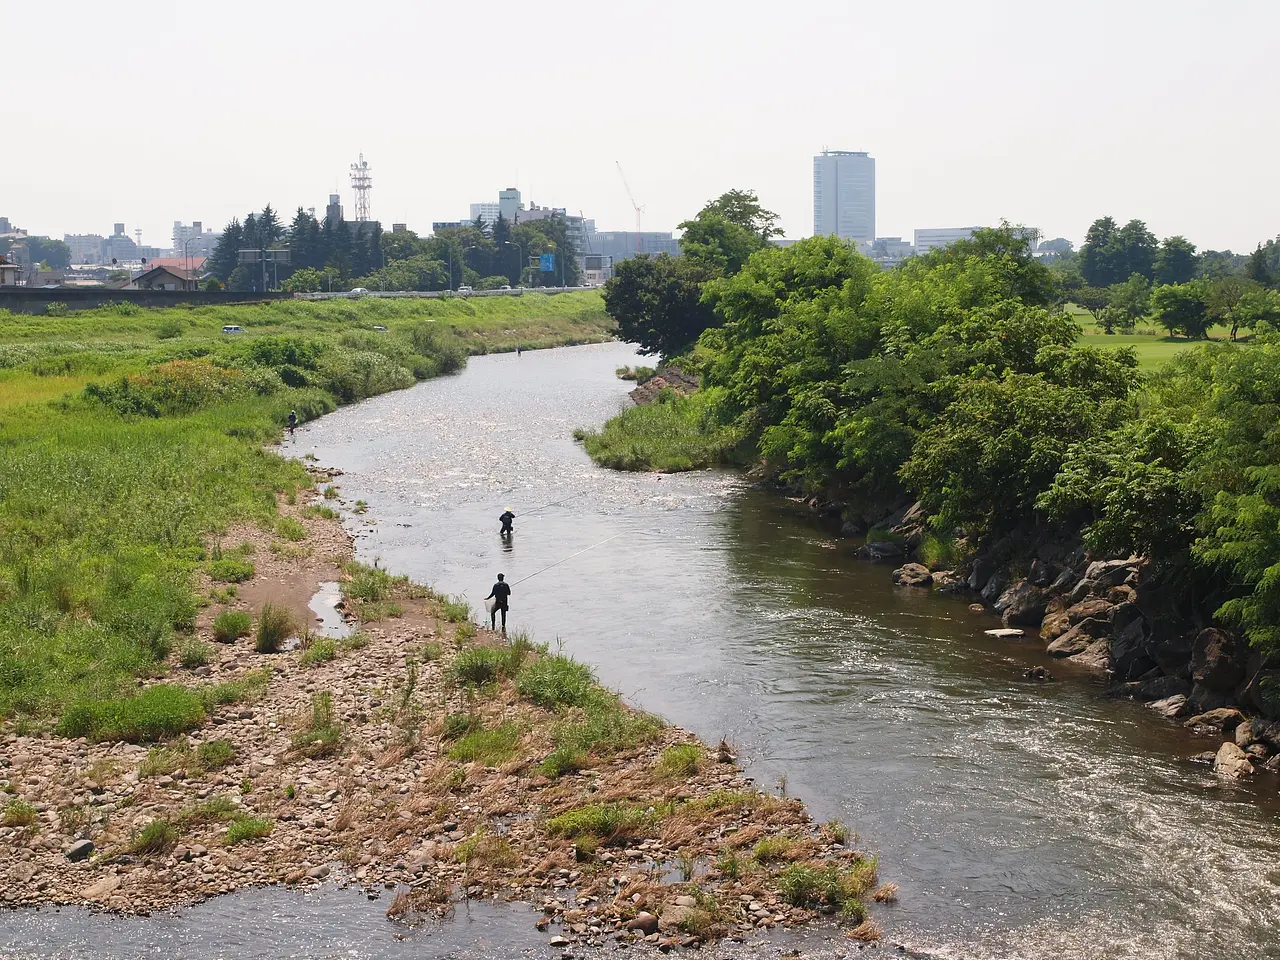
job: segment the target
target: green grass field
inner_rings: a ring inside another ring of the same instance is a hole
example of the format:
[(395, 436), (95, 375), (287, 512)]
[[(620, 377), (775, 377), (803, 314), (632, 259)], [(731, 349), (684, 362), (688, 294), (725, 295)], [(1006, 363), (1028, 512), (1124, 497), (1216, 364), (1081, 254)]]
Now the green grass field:
[[(1152, 323), (1140, 326), (1135, 333), (1106, 335), (1095, 323), (1092, 316), (1086, 311), (1074, 305), (1068, 305), (1067, 310), (1083, 328), (1080, 344), (1105, 348), (1133, 347), (1137, 355), (1140, 369), (1146, 372), (1151, 372), (1184, 350), (1206, 342), (1171, 336)], [(1210, 340), (1229, 341), (1229, 326), (1215, 326), (1209, 330)]]
[[(49, 317), (0, 313), (0, 694), (0, 723), (11, 720), (25, 728), (110, 739), (167, 735), (203, 720), (203, 709), (181, 685), (143, 701), (137, 680), (169, 676), (173, 658), (192, 637), (197, 609), (211, 600), (195, 591), (199, 571), (219, 577), (221, 532), (246, 520), (275, 531), (278, 498), (292, 498), (311, 481), (299, 464), (269, 451), (292, 408), (305, 421), (352, 402), (458, 369), (468, 353), (600, 341), (613, 333), (598, 293), (578, 293), (448, 302), (367, 300), (322, 303), (288, 302), (211, 308), (144, 310), (116, 307)], [(225, 323), (244, 327), (243, 335), (223, 335)]]

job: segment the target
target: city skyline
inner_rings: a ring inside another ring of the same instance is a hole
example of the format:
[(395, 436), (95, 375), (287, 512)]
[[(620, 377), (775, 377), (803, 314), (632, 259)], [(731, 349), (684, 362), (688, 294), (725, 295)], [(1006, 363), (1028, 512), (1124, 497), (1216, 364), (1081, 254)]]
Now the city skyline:
[[(811, 159), (825, 144), (869, 151), (877, 160), (877, 235), (910, 237), (916, 228), (1001, 221), (1031, 223), (1078, 243), (1095, 217), (1141, 218), (1159, 235), (1184, 234), (1202, 248), (1246, 250), (1280, 230), (1280, 197), (1262, 190), (1280, 134), (1246, 110), (1244, 93), (1275, 84), (1269, 39), (1280, 27), (1280, 8), (1254, 0), (1212, 10), (1191, 2), (1081, 3), (1067, 12), (994, 1), (959, 6), (922, 1), (909, 28), (893, 10), (811, 2), (786, 10), (749, 2), (737, 16), (655, 0), (641, 17), (569, 3), (557, 19), (505, 2), (492, 12), (530, 49), (549, 47), (567, 54), (538, 64), (513, 54), (478, 69), (462, 43), (431, 50), (431, 75), (460, 78), (457, 110), (412, 123), (403, 100), (369, 92), (400, 87), (418, 68), (422, 32), (465, 37), (483, 30), (490, 14), (372, 0), (362, 29), (378, 41), (380, 55), (361, 66), (359, 84), (313, 84), (318, 110), (290, 109), (297, 96), (264, 99), (258, 82), (233, 72), (174, 81), (168, 65), (177, 42), (192, 62), (234, 60), (245, 47), (242, 14), (253, 16), (255, 42), (278, 46), (277, 73), (299, 84), (314, 76), (316, 58), (335, 44), (332, 29), (346, 8), (321, 0), (307, 14), (229, 0), (224, 15), (211, 19), (195, 7), (130, 22), (97, 5), (72, 1), (62, 30), (32, 34), (9, 52), (11, 74), (45, 76), (44, 98), (56, 103), (89, 88), (102, 73), (114, 70), (172, 122), (138, 124), (113, 104), (76, 109), (74, 124), (81, 142), (128, 144), (126, 149), (99, 151), (91, 164), (67, 148), (68, 124), (58, 111), (15, 108), (6, 119), (7, 141), (22, 145), (22, 160), (0, 165), (0, 208), (34, 234), (106, 233), (115, 221), (143, 229), (145, 244), (166, 245), (173, 220), (202, 220), (211, 230), (270, 201), (287, 218), (298, 206), (320, 208), (335, 185), (352, 212), (349, 167), (361, 152), (376, 169), (371, 216), (427, 233), (433, 220), (453, 220), (497, 186), (516, 186), (529, 201), (592, 216), (601, 229), (634, 229), (634, 213), (616, 166), (620, 161), (644, 213), (642, 230), (669, 230), (728, 188), (754, 189), (793, 239), (812, 232)], [(645, 77), (635, 93), (620, 99), (584, 77)], [(1153, 80), (1177, 62), (1184, 87), (1177, 97), (1155, 95)], [(848, 58), (814, 57), (813, 32), (840, 37)], [(562, 114), (520, 108), (555, 90)], [(679, 66), (698, 63), (696, 86)], [(512, 107), (495, 113), (478, 105), (491, 101)]]

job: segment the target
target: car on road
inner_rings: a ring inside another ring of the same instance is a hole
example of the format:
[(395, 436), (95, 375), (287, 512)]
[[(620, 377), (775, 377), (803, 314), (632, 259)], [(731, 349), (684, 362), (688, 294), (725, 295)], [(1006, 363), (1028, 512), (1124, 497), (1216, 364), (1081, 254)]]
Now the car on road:
[(498, 288), (501, 291), (511, 291), (512, 287), (509, 285), (503, 285)]
[(468, 285), (460, 285), (455, 292), (460, 295), (468, 295), (473, 293), (474, 291), (472, 287)]
[(359, 287), (351, 289), (350, 293), (354, 295), (364, 295), (370, 292), (367, 288)]
[(238, 325), (226, 325), (222, 327), (221, 333), (226, 334), (240, 334), (245, 332), (242, 327)]

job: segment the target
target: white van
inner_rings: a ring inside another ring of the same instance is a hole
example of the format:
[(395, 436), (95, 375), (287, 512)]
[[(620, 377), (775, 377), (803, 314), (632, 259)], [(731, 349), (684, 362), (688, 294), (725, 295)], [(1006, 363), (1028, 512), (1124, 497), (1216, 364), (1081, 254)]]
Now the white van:
[(226, 325), (222, 327), (221, 333), (226, 334), (240, 334), (244, 332), (241, 326), (237, 325)]

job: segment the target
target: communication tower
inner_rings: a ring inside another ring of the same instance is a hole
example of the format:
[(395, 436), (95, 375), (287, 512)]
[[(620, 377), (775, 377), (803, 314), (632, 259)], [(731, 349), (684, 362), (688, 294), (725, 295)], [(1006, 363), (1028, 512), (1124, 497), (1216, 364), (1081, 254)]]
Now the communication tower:
[(355, 197), (355, 219), (362, 222), (371, 220), (370, 211), (370, 195), (372, 187), (371, 169), (360, 153), (358, 162), (351, 165), (351, 171), (350, 176)]

